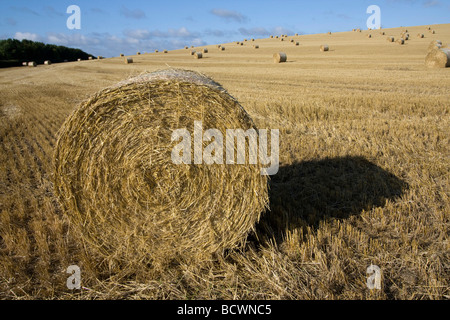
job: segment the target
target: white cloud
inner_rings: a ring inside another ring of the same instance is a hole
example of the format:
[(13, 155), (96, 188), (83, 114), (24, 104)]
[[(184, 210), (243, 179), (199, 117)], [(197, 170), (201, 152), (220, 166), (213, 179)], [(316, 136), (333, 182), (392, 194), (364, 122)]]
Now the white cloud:
[(228, 21), (234, 21), (240, 23), (244, 23), (248, 21), (250, 19), (244, 15), (236, 11), (229, 10), (223, 9), (213, 9), (209, 12), (214, 15), (218, 17), (222, 18)]
[(14, 36), (15, 39), (20, 40), (26, 39), (29, 40), (36, 41), (40, 41), (42, 40), (40, 36), (38, 34), (26, 32), (16, 32)]

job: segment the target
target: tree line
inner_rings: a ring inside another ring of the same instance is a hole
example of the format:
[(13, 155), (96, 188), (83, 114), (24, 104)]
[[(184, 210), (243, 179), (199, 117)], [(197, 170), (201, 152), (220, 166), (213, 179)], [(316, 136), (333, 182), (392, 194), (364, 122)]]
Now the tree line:
[(5, 39), (7, 40), (0, 40), (0, 67), (20, 66), (24, 61), (34, 61), (39, 64), (42, 64), (45, 60), (49, 60), (53, 62), (74, 61), (80, 58), (80, 59), (87, 60), (90, 55), (79, 49), (70, 48), (63, 46), (59, 46), (51, 44), (46, 44), (29, 40)]

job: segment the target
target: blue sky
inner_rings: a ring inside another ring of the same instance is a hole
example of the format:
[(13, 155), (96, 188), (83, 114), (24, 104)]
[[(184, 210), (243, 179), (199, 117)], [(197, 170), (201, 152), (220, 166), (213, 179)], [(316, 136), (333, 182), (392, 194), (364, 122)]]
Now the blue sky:
[[(345, 31), (357, 28), (367, 29), (366, 22), (369, 16), (366, 12), (368, 5), (378, 5), (381, 9), (381, 23), (384, 28), (445, 23), (450, 23), (450, 0), (310, 0), (306, 1), (294, 0), (192, 0), (188, 1), (168, 0), (127, 1), (85, 0), (45, 0), (41, 1), (25, 0), (0, 0), (0, 38), (28, 39), (79, 48), (93, 55), (116, 56), (120, 53), (132, 54), (137, 51), (148, 52), (155, 50), (182, 48), (186, 45), (201, 45), (223, 43), (253, 37), (267, 37), (271, 34), (304, 34)], [(66, 22), (70, 15), (66, 12), (69, 5), (78, 5), (81, 11), (81, 30), (71, 30), (67, 28)]]

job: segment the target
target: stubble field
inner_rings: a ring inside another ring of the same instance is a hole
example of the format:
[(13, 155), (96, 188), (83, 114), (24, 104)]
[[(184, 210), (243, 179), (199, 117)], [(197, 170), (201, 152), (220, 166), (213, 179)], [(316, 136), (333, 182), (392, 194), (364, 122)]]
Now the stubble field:
[[(194, 59), (185, 49), (133, 56), (134, 64), (126, 65), (121, 58), (65, 63), (33, 68), (0, 69), (0, 298), (5, 299), (393, 299), (450, 299), (450, 159), (450, 69), (426, 69), (424, 61), (429, 43), (436, 39), (450, 43), (450, 24), (432, 26), (436, 34), (429, 33), (425, 26), (407, 27), (411, 37), (404, 45), (385, 41), (389, 35), (399, 38), (403, 28), (383, 29), (385, 36), (378, 31), (348, 32), (288, 37), (300, 42), (299, 46), (277, 39), (249, 39), (241, 46), (234, 43), (223, 44), (225, 52), (212, 45), (201, 60)], [(100, 89), (134, 75), (168, 67), (185, 68), (205, 73), (224, 86), (246, 109), (259, 128), (280, 129), (280, 171), (270, 180), (270, 210), (264, 213), (244, 247), (219, 254), (194, 264), (180, 261), (161, 271), (140, 263), (140, 256), (129, 262), (129, 270), (119, 275), (98, 267), (69, 228), (69, 222), (54, 196), (52, 154), (59, 128), (78, 104)], [(81, 267), (82, 289), (73, 291), (66, 287), (67, 267), (74, 264)], [(372, 264), (379, 266), (382, 274), (382, 290), (368, 290), (366, 269)], [(286, 63), (276, 64), (271, 60), (274, 52), (285, 52), (289, 58)], [(321, 44), (330, 45), (330, 52), (319, 52)], [(416, 37), (419, 32), (426, 34), (424, 39)]]

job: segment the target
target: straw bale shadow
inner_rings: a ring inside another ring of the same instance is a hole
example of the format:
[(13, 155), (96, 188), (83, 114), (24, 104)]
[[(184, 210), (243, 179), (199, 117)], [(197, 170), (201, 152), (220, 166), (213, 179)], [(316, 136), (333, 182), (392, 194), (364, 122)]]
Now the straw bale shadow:
[[(270, 210), (263, 214), (255, 229), (259, 241), (273, 239), (280, 244), (287, 231), (302, 227), (309, 227), (317, 228), (322, 220), (339, 219), (346, 219), (351, 216), (360, 214), (364, 210), (384, 206), (387, 199), (394, 199), (400, 196), (408, 186), (405, 182), (362, 157), (342, 157), (311, 161), (300, 162), (280, 167), (278, 174), (272, 177), (270, 184)], [(255, 237), (250, 235), (249, 241), (256, 241)]]

